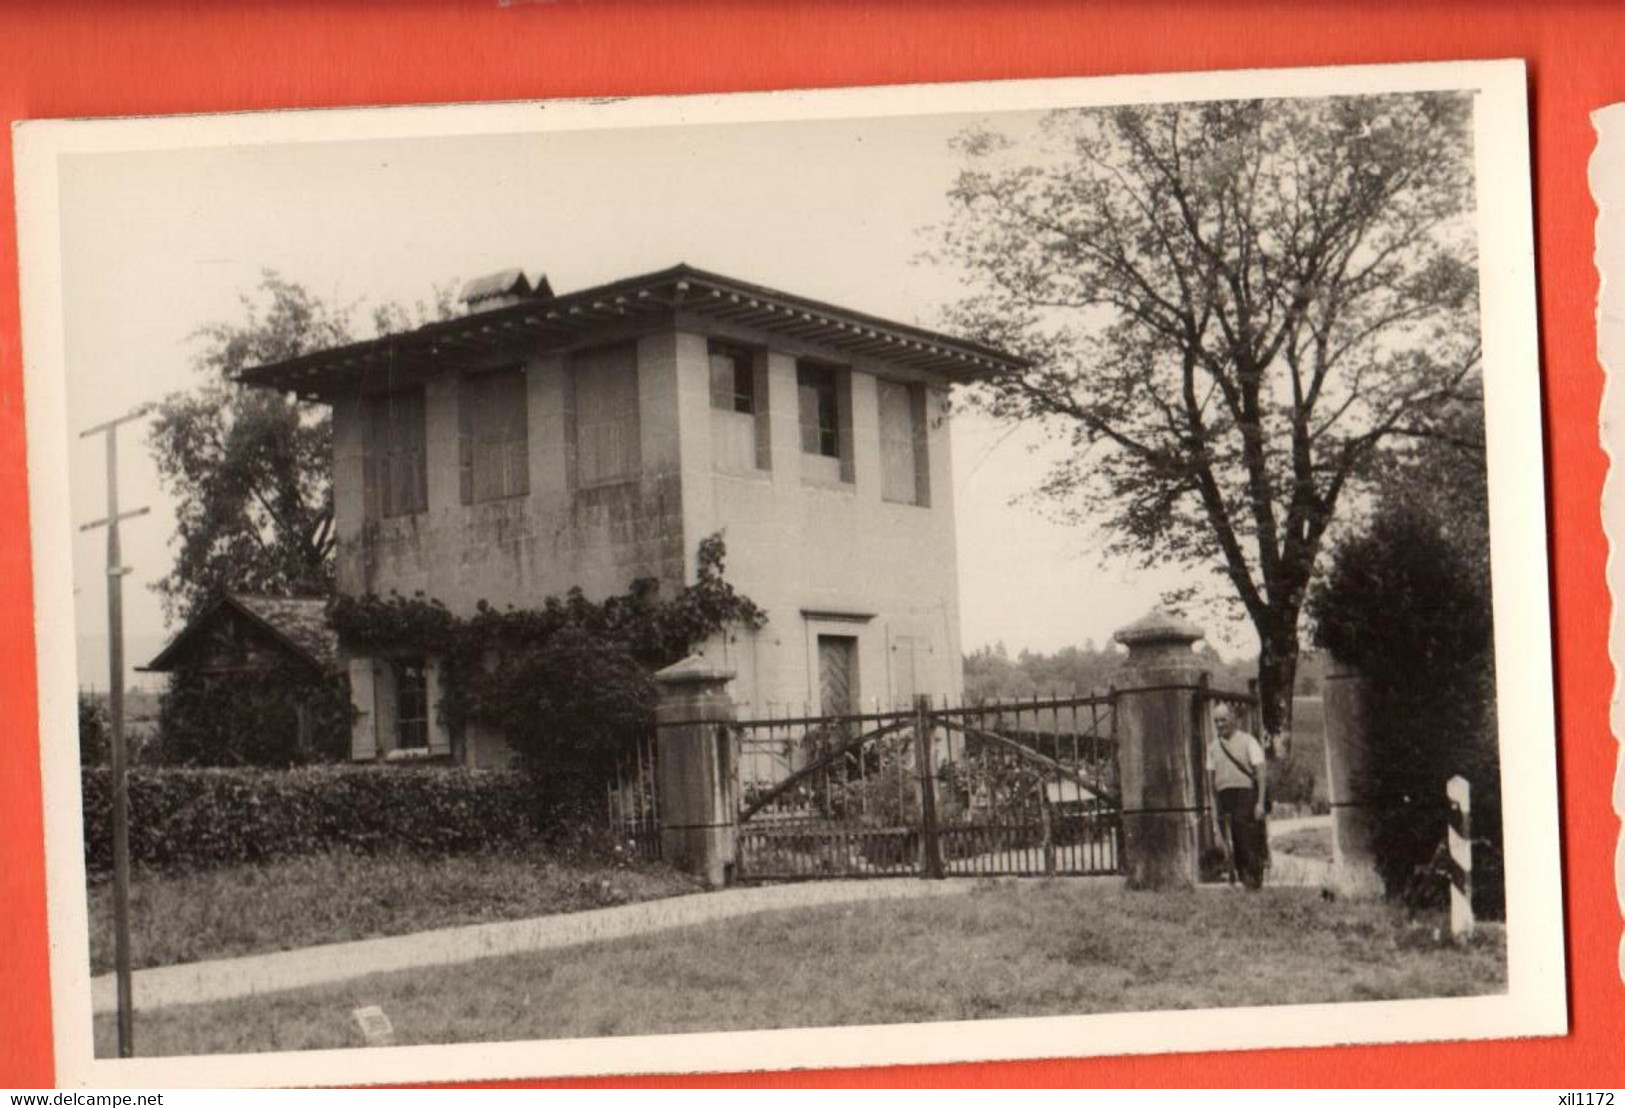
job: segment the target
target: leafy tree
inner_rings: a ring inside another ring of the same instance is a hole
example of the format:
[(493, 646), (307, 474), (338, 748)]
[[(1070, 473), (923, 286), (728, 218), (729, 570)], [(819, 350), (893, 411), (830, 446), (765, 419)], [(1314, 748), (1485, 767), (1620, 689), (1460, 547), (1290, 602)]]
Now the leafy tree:
[[(212, 598), (227, 590), (277, 595), (322, 595), (331, 590), (334, 541), (331, 477), (331, 421), (326, 411), (273, 391), (236, 385), (234, 377), (245, 368), (343, 344), (355, 338), (356, 305), (336, 306), (272, 272), (263, 274), (256, 296), (244, 296), (242, 321), (205, 325), (192, 336), (200, 345), (194, 366), (205, 382), (193, 391), (171, 394), (161, 402), (148, 438), (162, 483), (177, 503), (176, 558), (172, 571), (157, 584), (170, 622), (184, 621)], [(419, 304), (410, 310), (391, 303), (375, 307), (370, 320), (376, 334), (402, 330), (433, 316), (444, 318), (452, 312), (448, 289), (437, 289), (433, 307)]]
[(1436, 433), (1380, 457), (1374, 478), (1375, 500), (1378, 512), (1407, 512), (1431, 520), (1438, 529), (1438, 538), (1450, 545), (1487, 599), (1489, 592), (1489, 498), (1482, 397), (1470, 396), (1445, 408), (1435, 421)]
[(941, 231), (940, 259), (961, 267), (970, 292), (950, 313), (950, 325), (1031, 359), (1031, 368), (991, 380), (978, 398), (998, 418), (1044, 420), (1074, 447), (1041, 487), (1066, 517), (1104, 525), (1109, 550), (1142, 562), (1213, 566), (1261, 640), (1258, 673), (1266, 730), (1288, 748), (1300, 617), (1321, 550), (1341, 505), (1395, 446), (1434, 434), (1440, 413), (1475, 390), (1479, 364), (1475, 259), (1470, 202), (1470, 98), (1442, 93), (1123, 107), (1051, 113), (1031, 146), (995, 131), (971, 131), (958, 141), (967, 163), (950, 195), (953, 214)]

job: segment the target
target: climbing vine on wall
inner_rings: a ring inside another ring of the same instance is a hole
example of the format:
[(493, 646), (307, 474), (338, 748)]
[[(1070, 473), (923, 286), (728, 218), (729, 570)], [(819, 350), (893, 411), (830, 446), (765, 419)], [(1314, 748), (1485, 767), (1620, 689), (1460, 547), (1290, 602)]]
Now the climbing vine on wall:
[(696, 581), (669, 598), (661, 596), (658, 581), (647, 578), (634, 582), (626, 593), (599, 601), (589, 601), (578, 588), (525, 610), (479, 603), (473, 616), (459, 617), (438, 601), (418, 595), (340, 597), (333, 602), (332, 621), (345, 648), (364, 654), (426, 654), (442, 660), (441, 721), (455, 732), (475, 723), (502, 731), (553, 801), (594, 787), (644, 730), (656, 700), (652, 672), (681, 659), (706, 639), (730, 627), (761, 628), (768, 614), (724, 580), (725, 545), (720, 535), (710, 535), (698, 545)]

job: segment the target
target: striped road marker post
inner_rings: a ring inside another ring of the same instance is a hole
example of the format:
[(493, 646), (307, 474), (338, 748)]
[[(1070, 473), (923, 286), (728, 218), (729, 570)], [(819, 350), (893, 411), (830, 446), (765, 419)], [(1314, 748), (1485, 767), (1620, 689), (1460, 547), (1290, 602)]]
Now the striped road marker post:
[(1446, 789), (1449, 806), (1449, 821), (1447, 835), (1451, 887), (1450, 896), (1450, 933), (1453, 941), (1460, 941), (1472, 935), (1475, 924), (1472, 905), (1472, 855), (1470, 825), (1470, 792), (1468, 780), (1458, 775), (1449, 779)]

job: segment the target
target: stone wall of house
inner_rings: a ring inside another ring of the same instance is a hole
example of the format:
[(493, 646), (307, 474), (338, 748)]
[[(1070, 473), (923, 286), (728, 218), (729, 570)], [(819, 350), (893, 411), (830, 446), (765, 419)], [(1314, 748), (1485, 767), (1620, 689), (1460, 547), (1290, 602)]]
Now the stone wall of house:
[(676, 386), (671, 334), (638, 337), (640, 474), (632, 481), (586, 489), (572, 488), (567, 410), (569, 363), (567, 354), (549, 354), (526, 361), (529, 468), (529, 495), (472, 504), (460, 502), (458, 375), (442, 374), (425, 383), (428, 510), (410, 516), (365, 520), (362, 422), (359, 403), (334, 405), (337, 584), (343, 593), (424, 594), (465, 615), (480, 601), (525, 608), (576, 586), (595, 599), (623, 591), (638, 577), (654, 577), (670, 588), (680, 587), (685, 566), (674, 393)]
[[(344, 593), (422, 593), (465, 615), (480, 601), (525, 608), (577, 585), (595, 599), (623, 591), (638, 577), (655, 577), (668, 594), (695, 578), (698, 543), (719, 530), (727, 540), (727, 579), (770, 613), (767, 627), (706, 645), (707, 653), (739, 674), (729, 690), (744, 713), (819, 710), (818, 637), (827, 634), (856, 640), (856, 708), (893, 707), (919, 694), (957, 698), (962, 689), (947, 393), (942, 381), (708, 320), (678, 318), (677, 327), (637, 336), (639, 474), (635, 480), (591, 488), (577, 487), (569, 353), (547, 354), (526, 362), (529, 494), (475, 505), (460, 502), (458, 375), (447, 372), (425, 383), (427, 510), (398, 518), (366, 520), (362, 405), (337, 403), (334, 410), (338, 588)], [(927, 504), (891, 503), (882, 494), (879, 377), (922, 387), (930, 491)], [(726, 421), (713, 422), (709, 344), (716, 337), (750, 346), (763, 361), (768, 409), (756, 426), (768, 434), (767, 469), (752, 464), (739, 442), (725, 443)], [(820, 356), (849, 368), (842, 433), (850, 438), (850, 456), (841, 468), (802, 456), (796, 359)], [(491, 736), (466, 736), (461, 759), (471, 764), (500, 764), (506, 756)]]
[[(738, 673), (730, 690), (742, 713), (819, 710), (818, 635), (850, 636), (856, 639), (859, 707), (893, 707), (920, 693), (957, 699), (962, 692), (957, 575), (946, 389), (940, 382), (887, 365), (843, 358), (850, 372), (851, 483), (831, 481), (804, 473), (797, 392), (797, 359), (820, 351), (735, 329), (722, 337), (766, 347), (770, 470), (744, 470), (735, 463), (740, 453), (713, 441), (709, 394), (708, 335), (696, 323), (676, 335), (685, 532), (696, 537), (722, 530), (728, 546), (727, 579), (769, 612), (769, 624), (757, 633), (741, 632), (707, 645), (707, 653)], [(929, 504), (888, 503), (882, 495), (877, 377), (925, 385)], [(720, 328), (706, 320), (706, 330), (715, 337)], [(684, 552), (692, 564), (696, 539)]]

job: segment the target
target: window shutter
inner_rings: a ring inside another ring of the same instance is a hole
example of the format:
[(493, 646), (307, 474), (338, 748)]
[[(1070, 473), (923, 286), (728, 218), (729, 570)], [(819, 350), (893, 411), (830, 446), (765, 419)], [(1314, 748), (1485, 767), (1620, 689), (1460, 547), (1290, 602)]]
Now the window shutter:
[(798, 385), (799, 422), (802, 453), (815, 455), (820, 453), (820, 432), (818, 414), (818, 391), (815, 386), (803, 383)]
[(395, 395), (392, 428), (396, 445), (395, 454), (400, 486), (400, 498), (396, 506), (398, 515), (423, 511), (427, 506), (427, 494), (425, 444), (425, 396), (421, 387)]
[(883, 499), (893, 502), (925, 506), (929, 503), (929, 481), (924, 388), (919, 385), (877, 380)]
[(734, 411), (734, 361), (730, 354), (718, 351), (712, 351), (709, 356), (711, 406), (714, 408), (727, 411)]
[(476, 450), (487, 454), (483, 467), (489, 473), (483, 478), (476, 472), (476, 496), (498, 498), (528, 494), (528, 436), (527, 379), (522, 368), (491, 373), (484, 382), (484, 400), (480, 410), (482, 425), (475, 435)]
[(373, 663), (374, 693), (376, 732), (378, 750), (385, 753), (398, 747), (398, 710), (394, 667), (388, 662), (379, 659)]
[(376, 735), (377, 718), (373, 674), (374, 663), (368, 659), (351, 659), (348, 668), (351, 690), (351, 703), (358, 711), (351, 728), (351, 760), (356, 761), (372, 761), (377, 755), (378, 747)]
[(475, 415), (474, 408), (478, 401), (478, 392), (470, 378), (464, 376), (460, 382), (458, 399), (459, 429), (459, 487), (460, 502), (466, 506), (474, 502), (474, 434)]
[(914, 446), (911, 422), (912, 412), (908, 386), (879, 378), (876, 383), (880, 432), (882, 486), (882, 498), (891, 502), (912, 503), (915, 493), (915, 477), (913, 472)]
[(363, 515), (366, 520), (378, 520), (382, 515), (382, 501), (379, 468), (380, 459), (369, 453), (363, 457)]
[(580, 487), (636, 478), (640, 469), (638, 367), (635, 347), (628, 345), (577, 354), (573, 365), (576, 473)]
[(383, 514), (383, 476), (379, 467), (386, 445), (380, 422), (381, 399), (375, 397), (362, 400), (360, 407), (362, 426), (363, 512), (366, 520), (378, 520)]
[(380, 498), (383, 516), (395, 516), (401, 514), (401, 482), (399, 476), (401, 465), (401, 459), (395, 456), (385, 454), (378, 459), (377, 468), (381, 491)]
[(771, 423), (769, 415), (770, 399), (767, 358), (765, 352), (758, 351), (753, 358), (752, 370), (755, 405), (754, 417), (755, 425), (755, 455), (757, 469), (771, 470)]
[(921, 385), (914, 385), (909, 389), (913, 421), (915, 493), (915, 504), (922, 506), (930, 506), (929, 417), (926, 388)]
[(427, 510), (427, 480), (426, 451), (420, 438), (416, 451), (409, 456), (409, 472), (412, 485), (411, 512), (421, 512)]
[(508, 496), (527, 495), (529, 491), (528, 472), (528, 444), (525, 438), (510, 440), (503, 444), (502, 455), (502, 466), (504, 474), (504, 485)]
[(835, 373), (838, 438), (838, 453), (840, 461), (840, 477), (843, 482), (852, 484), (855, 480), (854, 439), (852, 426), (851, 371), (845, 368), (838, 368)]

